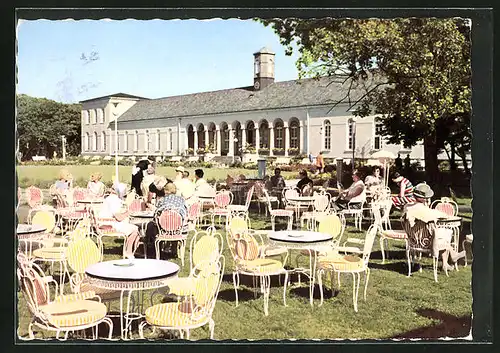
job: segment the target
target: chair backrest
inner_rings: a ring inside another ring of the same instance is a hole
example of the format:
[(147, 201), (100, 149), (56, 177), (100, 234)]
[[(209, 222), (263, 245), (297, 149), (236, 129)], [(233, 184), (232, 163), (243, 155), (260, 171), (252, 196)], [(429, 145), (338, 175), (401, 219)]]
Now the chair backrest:
[(131, 204), (136, 198), (138, 198), (136, 193), (134, 189), (128, 193), (125, 198), (125, 203), (127, 206)]
[(142, 211), (143, 207), (143, 203), (141, 199), (133, 199), (131, 203), (128, 206), (128, 210), (131, 212), (138, 212)]
[(26, 197), (28, 205), (32, 208), (43, 204), (43, 195), (42, 190), (34, 186), (31, 186), (26, 189)]
[(311, 196), (313, 192), (313, 188), (311, 184), (306, 184), (303, 188), (301, 194), (303, 196)]
[(366, 266), (368, 263), (371, 253), (376, 235), (378, 230), (376, 225), (371, 225), (367, 231), (365, 238), (363, 249), (363, 260)]
[(255, 186), (253, 184), (247, 192), (246, 196), (246, 200), (245, 205), (246, 209), (248, 209), (253, 196), (254, 190), (255, 190)]
[(190, 205), (189, 204), (188, 211), (188, 220), (193, 221), (197, 219), (200, 215), (201, 213), (201, 202), (198, 200), (197, 200)]
[(235, 236), (242, 233), (248, 233), (249, 227), (248, 221), (245, 216), (240, 215), (236, 215), (231, 217), (231, 218), (228, 222), (228, 229), (227, 233), (234, 237)]
[(458, 211), (458, 205), (453, 201), (447, 198), (442, 198), (441, 200), (434, 205), (434, 208), (448, 215), (449, 216), (456, 216)]
[(288, 189), (284, 189), (284, 193), (283, 195), (286, 202), (287, 203), (291, 202), (288, 200), (291, 198), (297, 197), (299, 196), (299, 192), (298, 189), (294, 188), (290, 188)]
[(56, 191), (54, 195), (54, 197), (56, 200), (56, 206), (59, 210), (61, 208), (65, 208), (69, 207), (69, 205), (67, 201), (66, 201), (64, 197), (60, 192)]
[(262, 189), (262, 191), (266, 200), (266, 203), (269, 211), (272, 211), (272, 205), (269, 193), (268, 192), (266, 189)]
[(233, 195), (230, 191), (224, 190), (223, 190), (216, 193), (214, 200), (215, 203), (218, 208), (225, 208), (230, 204), (231, 204), (233, 199)]
[(183, 226), (183, 222), (181, 214), (175, 210), (163, 210), (160, 214), (156, 219), (157, 225), (159, 226), (160, 234), (163, 235), (178, 235), (181, 233)]
[(50, 297), (48, 283), (43, 280), (43, 272), (37, 265), (32, 262), (28, 262), (24, 267), (17, 270), (18, 279), (29, 308), (31, 312), (36, 316), (39, 312), (38, 308), (49, 303)]
[(50, 211), (44, 211), (38, 211), (32, 216), (31, 220), (31, 224), (45, 227), (47, 233), (51, 233), (54, 229), (55, 228), (56, 220), (54, 213)]
[(198, 265), (195, 276), (196, 280), (195, 289), (193, 295), (194, 306), (190, 315), (190, 319), (195, 322), (212, 315), (220, 288), (224, 272), (225, 264), (225, 259), (222, 255), (215, 259), (209, 262), (204, 262)]
[(315, 196), (313, 205), (315, 213), (316, 212), (323, 212), (327, 211), (330, 205), (330, 201), (329, 194), (324, 193), (326, 194), (320, 194)]
[(191, 269), (195, 268), (199, 264), (203, 262), (212, 262), (218, 258), (222, 253), (223, 245), (223, 241), (221, 233), (216, 232), (198, 231), (192, 238), (190, 244), (190, 249)]
[(339, 216), (334, 214), (330, 214), (325, 216), (321, 218), (318, 228), (318, 232), (323, 233), (329, 234), (333, 236), (333, 242), (335, 243), (342, 237), (345, 227), (341, 220)]
[(66, 253), (67, 262), (71, 269), (77, 273), (84, 274), (87, 267), (91, 265), (99, 262), (101, 257), (101, 252), (98, 247), (91, 238), (86, 237), (84, 238), (77, 239), (69, 243)]
[[(259, 244), (256, 238), (252, 235), (248, 233), (242, 233), (236, 238), (232, 238), (233, 248), (233, 252), (234, 250), (233, 256), (235, 257), (235, 261), (249, 261), (257, 259), (259, 256)], [(229, 241), (228, 244), (229, 247)]]
[(418, 219), (415, 219), (415, 223), (412, 226), (407, 218), (403, 215), (401, 219), (402, 226), (407, 235), (407, 243), (410, 249), (416, 249), (429, 250), (432, 248), (432, 244), (434, 236), (434, 230), (436, 227), (435, 223), (433, 222), (426, 223)]
[(85, 189), (77, 187), (73, 191), (73, 204), (75, 205), (79, 203), (77, 202), (83, 200), (87, 197), (88, 193), (87, 189)]

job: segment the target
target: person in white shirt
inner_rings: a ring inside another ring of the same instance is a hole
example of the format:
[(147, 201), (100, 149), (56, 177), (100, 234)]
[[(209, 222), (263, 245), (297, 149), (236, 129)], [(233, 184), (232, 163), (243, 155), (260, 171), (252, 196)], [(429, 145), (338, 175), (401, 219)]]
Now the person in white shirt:
[(128, 238), (133, 237), (134, 241), (133, 249), (126, 254), (126, 250), (124, 245), (124, 255), (133, 255), (137, 247), (140, 236), (138, 226), (128, 223), (129, 211), (122, 212), (122, 200), (119, 198), (114, 189), (110, 189), (111, 194), (107, 197), (104, 200), (98, 215), (101, 220), (99, 225), (110, 225), (115, 230), (126, 235)]
[(190, 198), (194, 195), (195, 191), (195, 184), (190, 180), (189, 179), (189, 172), (185, 171), (183, 167), (178, 167), (177, 170), (178, 172), (181, 171), (183, 176), (181, 179), (176, 179), (174, 182), (174, 186), (175, 184), (177, 190), (176, 195), (181, 196), (185, 199), (189, 199)]
[(204, 173), (202, 169), (196, 169), (195, 172), (195, 191), (198, 191), (200, 187), (201, 186), (208, 183), (207, 182), (203, 177), (204, 177)]
[(366, 190), (365, 185), (361, 179), (359, 173), (356, 169), (352, 174), (353, 182), (349, 188), (341, 192), (337, 200), (335, 201), (334, 206), (337, 210), (346, 208), (349, 203), (351, 208), (360, 208), (362, 202), (366, 201)]
[(101, 180), (102, 176), (102, 174), (98, 172), (97, 172), (90, 174), (90, 180), (87, 185), (87, 188), (91, 196), (98, 197), (102, 197), (104, 194), (106, 188), (104, 184)]

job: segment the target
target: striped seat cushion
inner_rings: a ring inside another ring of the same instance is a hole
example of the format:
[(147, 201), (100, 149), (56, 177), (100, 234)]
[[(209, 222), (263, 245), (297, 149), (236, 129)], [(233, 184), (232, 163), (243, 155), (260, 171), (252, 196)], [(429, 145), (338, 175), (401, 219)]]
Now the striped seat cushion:
[(325, 256), (320, 256), (318, 259), (319, 266), (325, 268), (332, 268), (338, 271), (345, 271), (358, 270), (363, 268), (364, 266), (363, 260), (357, 256), (349, 255), (329, 254)]
[(176, 303), (167, 303), (155, 305), (148, 308), (145, 313), (146, 320), (149, 324), (162, 327), (176, 327), (188, 325), (192, 325), (201, 323), (207, 319), (207, 317), (203, 315), (194, 315), (188, 314), (189, 310), (183, 310), (180, 303), (174, 302)]
[(407, 237), (407, 235), (405, 231), (386, 230), (381, 233), (384, 237), (394, 239), (406, 239)]
[(104, 318), (106, 315), (107, 310), (105, 304), (96, 301), (88, 300), (76, 300), (78, 301), (62, 302), (54, 302), (44, 306), (40, 307), (40, 310), (47, 316), (49, 323), (57, 327), (71, 327), (91, 324), (96, 323)]
[(273, 216), (293, 217), (293, 210), (279, 209), (274, 209), (276, 210), (271, 210), (270, 213)]
[(241, 261), (239, 266), (244, 270), (250, 272), (261, 274), (266, 274), (279, 272), (283, 270), (283, 266), (281, 262), (276, 260), (265, 258), (258, 258), (253, 260)]
[(95, 292), (91, 291), (84, 291), (86, 292), (74, 293), (75, 294), (60, 295), (55, 298), (54, 302), (61, 303), (67, 303), (73, 301), (79, 301), (94, 298), (95, 296)]
[(232, 211), (246, 211), (247, 209), (248, 208), (244, 205), (228, 205), (228, 209)]
[(59, 260), (64, 259), (66, 251), (66, 247), (44, 247), (33, 251), (33, 255), (37, 258), (48, 260)]

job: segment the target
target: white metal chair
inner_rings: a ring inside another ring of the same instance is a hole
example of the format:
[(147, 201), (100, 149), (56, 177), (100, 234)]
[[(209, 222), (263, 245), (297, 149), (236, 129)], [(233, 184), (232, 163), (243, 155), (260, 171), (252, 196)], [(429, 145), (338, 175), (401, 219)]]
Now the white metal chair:
[(304, 227), (304, 222), (307, 221), (307, 229), (311, 230), (316, 228), (316, 220), (317, 218), (328, 214), (330, 210), (330, 197), (328, 193), (320, 193), (316, 195), (313, 205), (313, 211), (303, 212), (300, 218), (301, 229)]
[(345, 216), (352, 216), (354, 219), (354, 227), (355, 227), (361, 231), (362, 229), (363, 211), (366, 200), (363, 200), (359, 202), (348, 202), (347, 207), (347, 209), (341, 210), (340, 213), (341, 213)]
[(387, 257), (389, 257), (388, 245), (388, 241), (391, 240), (398, 241), (406, 243), (407, 237), (407, 233), (403, 230), (393, 230), (390, 221), (390, 212), (393, 205), (391, 199), (381, 201), (374, 201), (381, 207), (377, 207), (375, 211), (372, 207), (372, 212), (375, 218), (375, 223), (378, 224), (378, 232), (379, 236), (380, 246), (382, 257), (382, 264), (386, 263), (385, 262), (386, 256), (386, 248), (387, 250)]
[(287, 229), (288, 230), (292, 230), (293, 218), (294, 211), (292, 210), (280, 209), (273, 209), (272, 206), (270, 197), (267, 191), (265, 190), (264, 189), (264, 193), (267, 200), (267, 205), (269, 213), (271, 216), (271, 224), (273, 232), (275, 229), (275, 221), (276, 217), (283, 217), (288, 218)]

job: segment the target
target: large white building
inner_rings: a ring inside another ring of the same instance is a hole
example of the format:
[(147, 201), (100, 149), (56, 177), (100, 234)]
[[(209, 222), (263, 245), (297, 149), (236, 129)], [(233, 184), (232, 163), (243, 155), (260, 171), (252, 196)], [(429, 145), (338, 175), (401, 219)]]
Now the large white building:
[[(372, 115), (353, 122), (353, 116), (347, 103), (338, 103), (346, 94), (346, 87), (339, 78), (331, 77), (275, 82), (274, 53), (266, 47), (254, 54), (254, 81), (252, 86), (154, 99), (149, 99), (121, 93), (82, 101), (82, 155), (114, 155), (116, 147), (120, 156), (137, 156), (152, 155), (161, 156), (192, 155), (194, 159), (204, 150), (211, 149), (216, 158), (233, 158), (242, 154), (247, 146), (251, 146), (264, 155), (288, 157), (292, 155), (323, 152), (325, 157), (351, 159), (354, 151), (355, 158), (369, 158), (372, 153), (381, 149), (388, 150), (396, 154), (400, 153), (403, 159), (409, 153), (412, 160), (423, 160), (423, 145), (418, 145), (411, 149), (406, 149), (401, 145), (388, 145), (380, 135), (380, 127)], [(115, 141), (115, 119), (119, 140)]]

